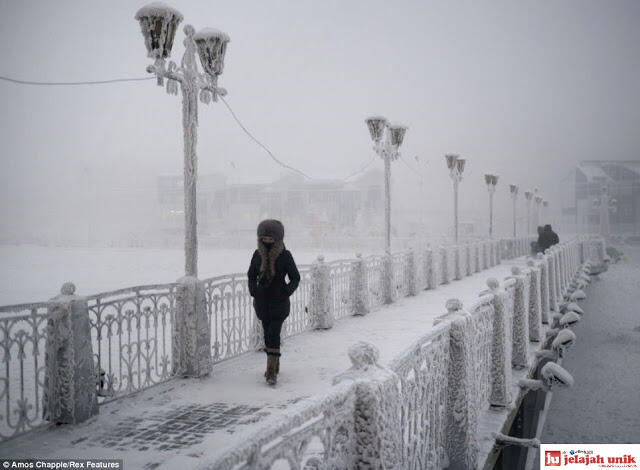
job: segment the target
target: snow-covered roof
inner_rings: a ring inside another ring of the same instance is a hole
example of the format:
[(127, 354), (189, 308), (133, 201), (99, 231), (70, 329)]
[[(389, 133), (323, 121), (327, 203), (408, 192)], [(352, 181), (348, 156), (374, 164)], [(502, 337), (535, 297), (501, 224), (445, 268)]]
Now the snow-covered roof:
[(170, 19), (174, 18), (181, 22), (183, 19), (183, 15), (177, 10), (161, 2), (153, 2), (140, 8), (135, 15), (135, 19), (138, 20), (143, 17), (162, 16), (170, 20)]
[(227, 34), (221, 31), (214, 28), (206, 27), (199, 30), (193, 37), (194, 40), (204, 40), (214, 38), (218, 38), (224, 42), (229, 42), (230, 38)]
[(604, 179), (609, 179), (608, 175), (604, 171), (600, 166), (599, 166), (581, 164), (577, 166), (580, 172), (581, 171), (589, 181)]

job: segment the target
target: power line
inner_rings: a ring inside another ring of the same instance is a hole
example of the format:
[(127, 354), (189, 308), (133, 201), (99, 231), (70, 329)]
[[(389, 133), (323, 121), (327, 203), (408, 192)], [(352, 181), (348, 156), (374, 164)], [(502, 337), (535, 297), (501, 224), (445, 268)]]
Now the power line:
[(0, 76), (0, 80), (2, 80), (18, 84), (41, 86), (63, 86), (86, 85), (94, 85), (121, 82), (144, 81), (154, 79), (155, 77), (127, 78), (112, 79), (106, 80), (88, 81), (66, 82), (41, 82), (22, 80), (15, 79), (3, 76)]
[[(4, 76), (0, 76), (0, 80), (23, 85), (40, 86), (66, 86), (89, 85), (96, 85), (123, 82), (143, 81), (155, 79), (154, 75), (150, 77), (130, 78), (120, 78), (104, 80), (86, 81), (60, 82), (45, 82), (16, 79)], [(221, 96), (219, 96), (221, 100), (235, 121), (248, 137), (264, 150), (278, 165), (297, 173), (310, 180), (314, 179), (309, 176), (300, 170), (285, 163), (278, 159), (268, 147), (259, 140), (245, 127), (227, 101)], [(345, 182), (349, 179), (365, 170), (374, 161), (375, 156), (365, 165), (342, 180)]]

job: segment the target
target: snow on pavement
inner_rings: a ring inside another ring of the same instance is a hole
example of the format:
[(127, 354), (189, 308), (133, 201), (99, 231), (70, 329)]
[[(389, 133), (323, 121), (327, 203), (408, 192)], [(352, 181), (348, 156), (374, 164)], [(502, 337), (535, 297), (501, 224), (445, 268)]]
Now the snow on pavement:
[(414, 341), (432, 329), (433, 320), (447, 311), (444, 306), (447, 299), (456, 297), (462, 300), (466, 308), (476, 301), (480, 292), (486, 289), (486, 280), (491, 277), (502, 279), (510, 274), (511, 265), (525, 263), (521, 260), (505, 261), (501, 265), (433, 290), (421, 292), (418, 296), (398, 299), (394, 304), (379, 309), (363, 317), (348, 317), (338, 320), (332, 329), (306, 332), (286, 339), (282, 346), (281, 370), (277, 387), (266, 386), (263, 375), (267, 359), (263, 352), (253, 352), (216, 364), (210, 377), (202, 379), (174, 380), (126, 398), (101, 406), (100, 415), (80, 425), (48, 428), (12, 440), (0, 447), (0, 456), (61, 458), (82, 457), (123, 458), (127, 468), (174, 468), (177, 464), (186, 469), (204, 454), (208, 455), (231, 442), (238, 433), (268, 416), (279, 413), (289, 405), (331, 387), (333, 377), (351, 367), (346, 351), (355, 341), (373, 342), (380, 350), (381, 363), (386, 364)]

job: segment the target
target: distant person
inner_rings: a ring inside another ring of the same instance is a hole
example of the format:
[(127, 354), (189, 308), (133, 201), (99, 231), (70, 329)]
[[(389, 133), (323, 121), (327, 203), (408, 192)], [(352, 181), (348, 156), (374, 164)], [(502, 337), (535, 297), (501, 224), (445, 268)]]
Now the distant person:
[[(284, 246), (284, 226), (280, 221), (271, 219), (261, 221), (257, 229), (258, 247), (253, 254), (248, 272), (248, 286), (251, 295), (254, 299), (253, 304), (257, 317), (262, 323), (264, 332), (265, 350), (267, 357), (266, 380), (269, 385), (275, 385), (279, 371), (280, 347), (280, 336), (283, 323), (290, 313), (290, 297), (298, 287), (300, 280), (300, 275), (292, 255)], [(290, 282), (284, 281), (287, 275)]]
[(543, 226), (538, 226), (537, 229), (538, 236), (538, 240), (536, 241), (532, 241), (531, 244), (531, 255), (534, 256), (539, 252), (544, 251), (540, 249), (540, 247), (539, 242), (543, 232)]
[(548, 224), (544, 226), (543, 230), (538, 239), (538, 245), (539, 251), (544, 252), (550, 247), (559, 243), (559, 238), (557, 234), (553, 231), (551, 226), (552, 225)]

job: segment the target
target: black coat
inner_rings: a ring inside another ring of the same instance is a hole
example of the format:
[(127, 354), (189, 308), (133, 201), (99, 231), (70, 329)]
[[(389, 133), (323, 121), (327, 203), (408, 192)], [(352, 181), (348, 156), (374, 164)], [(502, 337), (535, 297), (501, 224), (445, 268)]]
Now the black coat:
[(539, 251), (544, 252), (550, 247), (554, 245), (559, 243), (559, 238), (557, 234), (552, 230), (546, 230), (538, 237), (538, 247)]
[[(261, 257), (258, 249), (254, 252), (247, 275), (249, 291), (254, 300), (254, 308), (259, 319), (283, 320), (290, 314), (290, 303), (289, 298), (298, 287), (300, 280), (300, 275), (293, 257), (289, 251), (285, 249), (275, 260), (275, 274), (269, 283), (265, 276), (260, 276)], [(285, 276), (289, 277), (289, 282), (285, 282)]]

